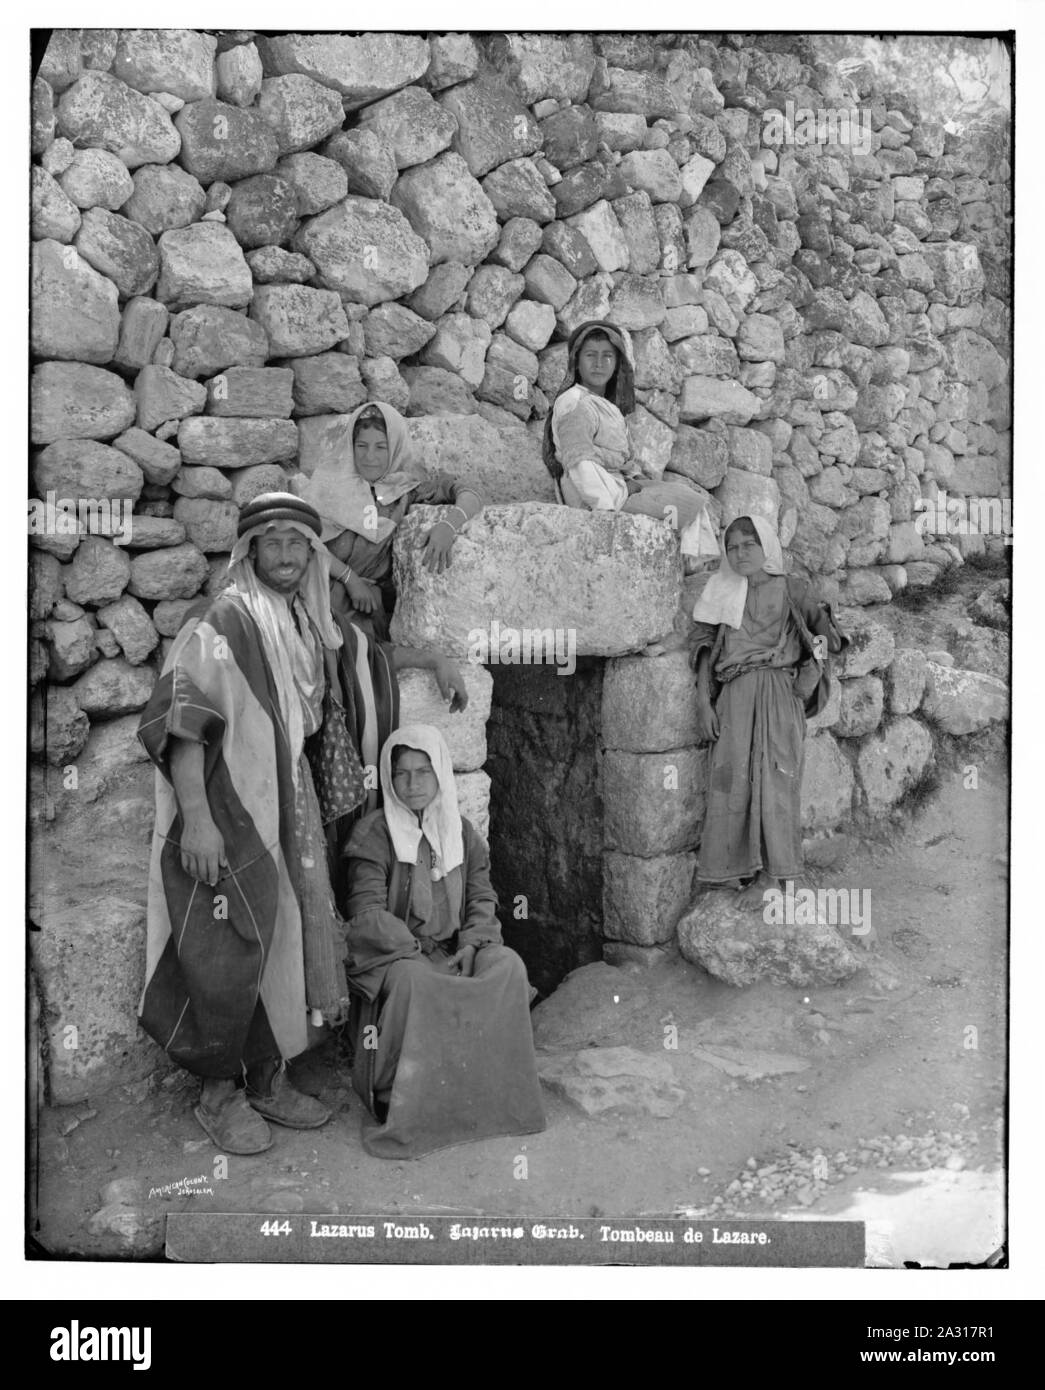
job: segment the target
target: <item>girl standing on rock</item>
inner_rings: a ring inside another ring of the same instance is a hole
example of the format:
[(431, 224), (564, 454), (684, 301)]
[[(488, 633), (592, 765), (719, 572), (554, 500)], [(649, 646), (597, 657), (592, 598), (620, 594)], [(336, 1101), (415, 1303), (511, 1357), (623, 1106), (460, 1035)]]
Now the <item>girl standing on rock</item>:
[(413, 456), (407, 422), (393, 407), (380, 402), (369, 402), (349, 415), (345, 428), (352, 445), (347, 458), (332, 458), (321, 463), (300, 494), (318, 510), (324, 522), (323, 541), (336, 560), (332, 566), (332, 606), (379, 640), (387, 640), (396, 595), (392, 580), (395, 529), (414, 503), (449, 504), (449, 512), (426, 532), (424, 563), (438, 574), (449, 565), (452, 547), (464, 524), (482, 510), (482, 497), (475, 483), (440, 473), (429, 477)]
[(682, 553), (689, 570), (698, 560), (719, 553), (700, 493), (683, 483), (664, 482), (646, 477), (633, 457), (626, 416), (634, 410), (634, 370), (630, 340), (625, 331), (603, 321), (592, 321), (579, 326), (569, 337), (567, 371), (544, 428), (544, 462), (555, 481), (560, 500), (571, 507), (638, 513), (670, 521), (680, 535)]
[(707, 805), (698, 859), (698, 881), (739, 888), (743, 879), (753, 879), (740, 898), (745, 905), (761, 905), (765, 891), (802, 872), (800, 800), (806, 718), (821, 711), (830, 693), (825, 653), (841, 651), (850, 640), (838, 630), (828, 604), (820, 600), (806, 581), (786, 575), (782, 547), (772, 524), (758, 515), (734, 519), (724, 534), (724, 556), (717, 572), (712, 574), (694, 608), (690, 658), (697, 675), (698, 723), (702, 742), (711, 744)]

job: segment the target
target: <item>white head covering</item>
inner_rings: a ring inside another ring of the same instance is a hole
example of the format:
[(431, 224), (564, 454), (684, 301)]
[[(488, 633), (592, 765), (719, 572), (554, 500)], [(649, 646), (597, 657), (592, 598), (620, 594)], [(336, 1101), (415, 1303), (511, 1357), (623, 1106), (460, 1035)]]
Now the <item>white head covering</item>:
[[(695, 605), (692, 616), (695, 621), (712, 624), (724, 623), (738, 630), (742, 621), (748, 588), (748, 579), (735, 571), (730, 564), (725, 547), (724, 535), (719, 569), (712, 574)], [(734, 518), (734, 522), (745, 519), (752, 522), (765, 556), (764, 571), (771, 575), (784, 575), (785, 569), (782, 548), (774, 526), (766, 518), (758, 515)]]
[[(325, 648), (337, 649), (342, 645), (342, 637), (332, 617), (329, 595), (329, 553), (311, 528), (291, 519), (264, 519), (238, 537), (230, 557), (228, 572), (230, 583), (228, 592), (237, 594), (258, 625), (274, 681), (289, 742), (295, 785), (297, 778), (297, 766), (304, 742), (303, 694), (313, 693), (316, 682), (326, 679), (321, 659), (317, 665), (311, 642), (306, 643), (295, 619), (295, 610), (311, 619)], [(259, 581), (249, 551), (250, 540), (275, 528), (288, 527), (307, 537), (312, 551), (306, 573), (297, 595), (289, 602)]]
[[(414, 457), (408, 423), (393, 407), (381, 402), (367, 402), (348, 415), (340, 417), (336, 427), (339, 438), (337, 448), (327, 452), (307, 483), (301, 487), (299, 495), (316, 509), (324, 521), (324, 540), (348, 530), (375, 544), (385, 540), (395, 529), (395, 521), (378, 514), (377, 504), (388, 505), (414, 489), (426, 476)], [(357, 421), (364, 412), (377, 414), (383, 419), (389, 447), (388, 467), (382, 477), (371, 484), (355, 470), (354, 434)]]
[[(400, 727), (388, 737), (380, 753), (380, 777), (384, 798), (384, 813), (398, 861), (413, 864), (417, 861), (422, 834), (428, 840), (433, 852), (433, 877), (439, 879), (463, 863), (464, 855), (462, 826), (450, 754), (442, 734), (432, 726), (417, 724)], [(428, 755), (437, 778), (438, 788), (436, 796), (423, 811), (420, 825), (416, 813), (398, 797), (392, 777), (392, 750), (399, 746), (407, 746)]]

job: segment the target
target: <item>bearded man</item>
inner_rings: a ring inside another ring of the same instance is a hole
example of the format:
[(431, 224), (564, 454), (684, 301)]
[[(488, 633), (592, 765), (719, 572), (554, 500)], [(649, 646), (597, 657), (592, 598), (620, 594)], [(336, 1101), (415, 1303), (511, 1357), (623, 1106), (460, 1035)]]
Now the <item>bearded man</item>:
[(337, 831), (374, 806), (376, 781), (364, 773), (387, 734), (398, 725), (397, 669), (412, 665), (431, 669), (454, 710), (468, 702), (458, 670), (442, 656), (376, 643), (331, 613), (329, 555), (319, 539), (323, 523), (314, 508), (292, 494), (269, 493), (242, 510), (225, 591), (190, 610), (139, 725), (139, 737), (156, 767), (156, 817), (149, 881), (146, 981), (140, 1008), (140, 1024), (171, 1057), (203, 1081), (195, 1117), (222, 1152), (258, 1154), (273, 1144), (267, 1120), (296, 1129), (318, 1128), (331, 1117), (328, 1107), (290, 1084), (285, 1064), (310, 1046), (309, 1024), (340, 1022), (347, 1011), (343, 926), (334, 902), (328, 863), (336, 851)]

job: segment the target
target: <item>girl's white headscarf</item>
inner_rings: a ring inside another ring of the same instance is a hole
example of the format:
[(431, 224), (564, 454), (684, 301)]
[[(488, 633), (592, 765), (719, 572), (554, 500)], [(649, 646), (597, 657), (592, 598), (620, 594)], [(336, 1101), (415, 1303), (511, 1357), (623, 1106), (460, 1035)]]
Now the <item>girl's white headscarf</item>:
[[(695, 621), (716, 625), (722, 622), (735, 629), (741, 626), (748, 588), (748, 579), (735, 571), (730, 564), (725, 547), (724, 535), (719, 569), (712, 574), (695, 605), (692, 616)], [(774, 526), (765, 518), (756, 514), (745, 517), (736, 517), (734, 521), (746, 519), (752, 523), (765, 555), (764, 570), (769, 575), (784, 575), (785, 569), (782, 548)]]
[[(229, 561), (230, 592), (237, 594), (259, 627), (268, 663), (272, 672), (290, 748), (293, 774), (296, 786), (298, 761), (304, 746), (304, 725), (300, 689), (307, 692), (326, 677), (321, 663), (317, 672), (311, 645), (304, 643), (292, 609), (303, 610), (318, 632), (324, 648), (338, 649), (343, 640), (331, 614), (329, 591), (330, 554), (310, 527), (289, 519), (267, 520), (244, 532), (237, 540)], [(306, 573), (297, 594), (290, 603), (259, 581), (249, 551), (250, 540), (265, 534), (269, 529), (289, 527), (307, 537), (312, 551)]]
[[(439, 879), (463, 863), (464, 855), (462, 826), (450, 754), (442, 734), (432, 726), (418, 724), (400, 727), (388, 737), (380, 753), (380, 778), (384, 796), (384, 813), (398, 861), (413, 864), (417, 862), (422, 833), (428, 840), (434, 854), (433, 877)], [(398, 797), (392, 777), (392, 750), (404, 745), (428, 755), (438, 781), (438, 793), (423, 811), (420, 825), (416, 813)]]
[[(346, 416), (339, 417), (334, 427), (339, 437), (337, 448), (327, 452), (307, 483), (301, 487), (299, 495), (320, 513), (324, 524), (323, 539), (328, 540), (346, 530), (377, 544), (395, 530), (395, 521), (378, 514), (377, 504), (387, 505), (415, 488), (425, 475), (415, 459), (407, 422), (393, 407), (381, 402), (367, 402)], [(353, 435), (360, 414), (376, 409), (384, 420), (389, 450), (388, 468), (383, 476), (372, 484), (359, 475), (355, 467)]]

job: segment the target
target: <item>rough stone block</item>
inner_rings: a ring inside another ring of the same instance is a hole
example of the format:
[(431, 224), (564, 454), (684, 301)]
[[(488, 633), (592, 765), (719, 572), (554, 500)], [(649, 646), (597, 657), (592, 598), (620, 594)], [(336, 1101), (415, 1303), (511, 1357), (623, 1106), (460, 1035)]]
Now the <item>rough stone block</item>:
[(994, 723), (1009, 718), (1010, 694), (1008, 685), (996, 677), (984, 673), (945, 667), (930, 659), (927, 663), (927, 679), (921, 710), (925, 718), (948, 734), (961, 735), (977, 732)]
[(857, 777), (867, 811), (873, 815), (882, 815), (898, 802), (920, 779), (933, 758), (932, 737), (924, 724), (907, 716), (899, 716), (860, 745), (856, 763)]
[(691, 900), (697, 856), (691, 852), (644, 857), (610, 851), (603, 858), (603, 935), (610, 940), (650, 946), (673, 941), (679, 921)]
[(461, 656), (476, 655), (475, 632), (489, 633), (494, 619), (502, 632), (558, 630), (560, 645), (571, 644), (577, 655), (619, 655), (640, 649), (672, 627), (680, 590), (680, 566), (676, 538), (667, 528), (649, 518), (627, 514), (583, 513), (562, 506), (530, 505), (486, 508), (456, 541), (452, 567), (438, 577), (419, 564), (418, 538), (439, 514), (432, 508), (414, 507), (397, 532), (395, 551), (396, 584), (399, 596), (393, 627), (396, 641)]
[(852, 813), (854, 778), (852, 767), (829, 732), (823, 732), (807, 739), (805, 745), (801, 797), (803, 831), (833, 829), (849, 820)]
[(208, 465), (225, 469), (234, 469), (293, 458), (298, 452), (298, 431), (295, 421), (283, 419), (218, 418), (211, 416), (196, 416), (181, 422), (178, 434), (178, 446), (185, 464)]
[(492, 677), (480, 666), (465, 661), (459, 667), (464, 678), (469, 700), (465, 710), (451, 714), (431, 672), (417, 669), (407, 669), (399, 672), (400, 706), (400, 726), (423, 724), (436, 726), (446, 739), (455, 772), (471, 772), (481, 769), (487, 758), (486, 725), (489, 717), (493, 685)]
[(230, 229), (218, 223), (200, 222), (188, 227), (165, 232), (159, 237), (160, 274), (155, 297), (173, 309), (187, 308), (197, 304), (209, 304), (236, 307), (248, 304), (253, 296), (253, 279), (238, 242)]
[(636, 753), (607, 749), (602, 761), (602, 798), (604, 810), (604, 841), (606, 849), (649, 857), (695, 849), (698, 842), (705, 809), (706, 758), (703, 751), (689, 746), (656, 753)]
[(853, 976), (861, 964), (838, 932), (829, 924), (825, 910), (816, 910), (816, 922), (766, 924), (761, 910), (738, 907), (734, 892), (720, 890), (702, 895), (678, 924), (678, 941), (683, 957), (730, 985), (741, 987), (768, 981), (793, 988), (837, 984)]
[(348, 321), (339, 295), (331, 290), (321, 290), (299, 285), (276, 284), (256, 287), (249, 314), (266, 332), (272, 357), (302, 356), (327, 351), (348, 334)]

